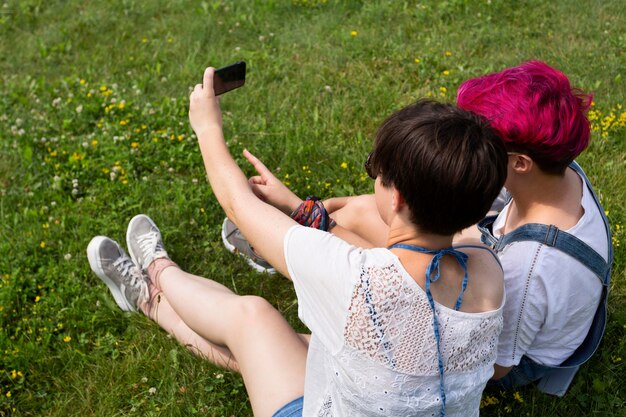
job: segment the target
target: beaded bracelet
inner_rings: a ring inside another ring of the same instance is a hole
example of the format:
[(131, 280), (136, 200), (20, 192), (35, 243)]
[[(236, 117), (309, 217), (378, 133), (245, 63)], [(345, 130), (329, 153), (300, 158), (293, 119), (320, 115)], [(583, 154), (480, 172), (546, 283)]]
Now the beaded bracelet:
[(331, 219), (322, 202), (317, 196), (311, 196), (306, 198), (304, 202), (300, 204), (298, 208), (292, 212), (290, 217), (303, 226), (312, 227), (324, 231), (328, 231), (337, 224)]

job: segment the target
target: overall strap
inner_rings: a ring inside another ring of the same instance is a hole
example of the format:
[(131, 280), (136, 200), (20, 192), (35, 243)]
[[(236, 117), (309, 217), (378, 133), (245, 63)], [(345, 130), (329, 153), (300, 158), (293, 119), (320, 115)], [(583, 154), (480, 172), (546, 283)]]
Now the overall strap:
[(444, 384), (444, 368), (440, 345), (440, 332), (434, 302), (430, 288), (431, 282), (436, 282), (440, 276), (440, 262), (444, 255), (449, 255), (453, 256), (464, 270), (464, 275), (461, 287), (461, 291), (455, 304), (455, 310), (459, 311), (462, 301), (462, 297), (467, 285), (468, 278), (467, 269), (467, 262), (468, 256), (464, 253), (457, 250), (451, 247), (438, 250), (427, 249), (419, 246), (398, 243), (390, 246), (389, 245), (388, 249), (396, 248), (410, 250), (415, 252), (433, 254), (433, 258), (428, 265), (425, 272), (426, 279), (425, 284), (425, 290), (429, 304), (433, 314), (433, 326), (436, 345), (440, 383), (440, 395), (442, 403), (440, 417), (445, 417), (445, 410), (446, 398)]
[(614, 257), (613, 251), (612, 238), (610, 226), (606, 215), (604, 209), (601, 204), (592, 186), (584, 172), (580, 166), (574, 161), (568, 166), (572, 169), (583, 179), (587, 188), (594, 200), (599, 211), (605, 227), (607, 239), (608, 254), (607, 261), (609, 265), (609, 269), (607, 272), (607, 276), (605, 280), (607, 285), (610, 281), (610, 266), (612, 265)]
[(494, 246), (494, 251), (499, 252), (510, 243), (521, 241), (535, 241), (562, 251), (580, 262), (593, 272), (600, 280), (603, 286), (609, 285), (608, 278), (611, 265), (605, 261), (605, 259), (587, 244), (578, 238), (571, 234), (563, 231), (553, 225), (535, 224), (526, 224), (504, 235), (498, 240)]

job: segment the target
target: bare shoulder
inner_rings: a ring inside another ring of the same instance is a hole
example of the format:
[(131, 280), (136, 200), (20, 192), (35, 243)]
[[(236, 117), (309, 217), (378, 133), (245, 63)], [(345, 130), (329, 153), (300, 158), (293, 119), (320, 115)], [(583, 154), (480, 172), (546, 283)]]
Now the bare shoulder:
[(491, 251), (489, 247), (474, 239), (470, 240), (456, 241), (455, 246), (458, 250), (468, 255), (468, 260), (467, 264), (468, 272), (468, 283), (465, 296), (466, 307), (473, 312), (479, 312), (495, 310), (499, 308), (502, 304), (504, 295), (504, 284), (503, 271), (495, 253)]

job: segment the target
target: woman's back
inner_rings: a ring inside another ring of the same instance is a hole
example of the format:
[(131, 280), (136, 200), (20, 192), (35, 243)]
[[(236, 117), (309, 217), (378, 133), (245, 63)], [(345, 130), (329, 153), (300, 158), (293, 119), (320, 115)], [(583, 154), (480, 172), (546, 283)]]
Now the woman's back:
[[(304, 415), (439, 415), (441, 407), (440, 384), (436, 341), (433, 326), (433, 315), (425, 291), (408, 273), (396, 255), (386, 249), (363, 250), (351, 246), (335, 237), (309, 229), (293, 228), (286, 239), (286, 257), (300, 302), (300, 316), (313, 332), (307, 363)], [(465, 313), (435, 303), (445, 377), (446, 415), (477, 415), (482, 391), (493, 370), (497, 338), (502, 326), (501, 309), (480, 313)], [(311, 248), (304, 257), (301, 249), (304, 242)]]

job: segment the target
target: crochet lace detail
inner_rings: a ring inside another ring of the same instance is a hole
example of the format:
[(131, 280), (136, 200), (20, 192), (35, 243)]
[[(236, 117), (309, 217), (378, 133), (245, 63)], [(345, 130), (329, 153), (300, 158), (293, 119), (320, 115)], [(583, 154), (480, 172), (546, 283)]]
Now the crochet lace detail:
[[(351, 348), (360, 356), (366, 357), (393, 371), (405, 374), (434, 376), (438, 375), (436, 345), (433, 328), (433, 316), (425, 292), (415, 284), (408, 282), (394, 264), (384, 267), (379, 266), (363, 267), (360, 280), (354, 288), (344, 331), (345, 344)], [(436, 304), (436, 309), (440, 327), (442, 353), (445, 373), (471, 372), (485, 366), (491, 366), (495, 360), (497, 337), (502, 325), (502, 315), (488, 315), (484, 317), (454, 311)]]

